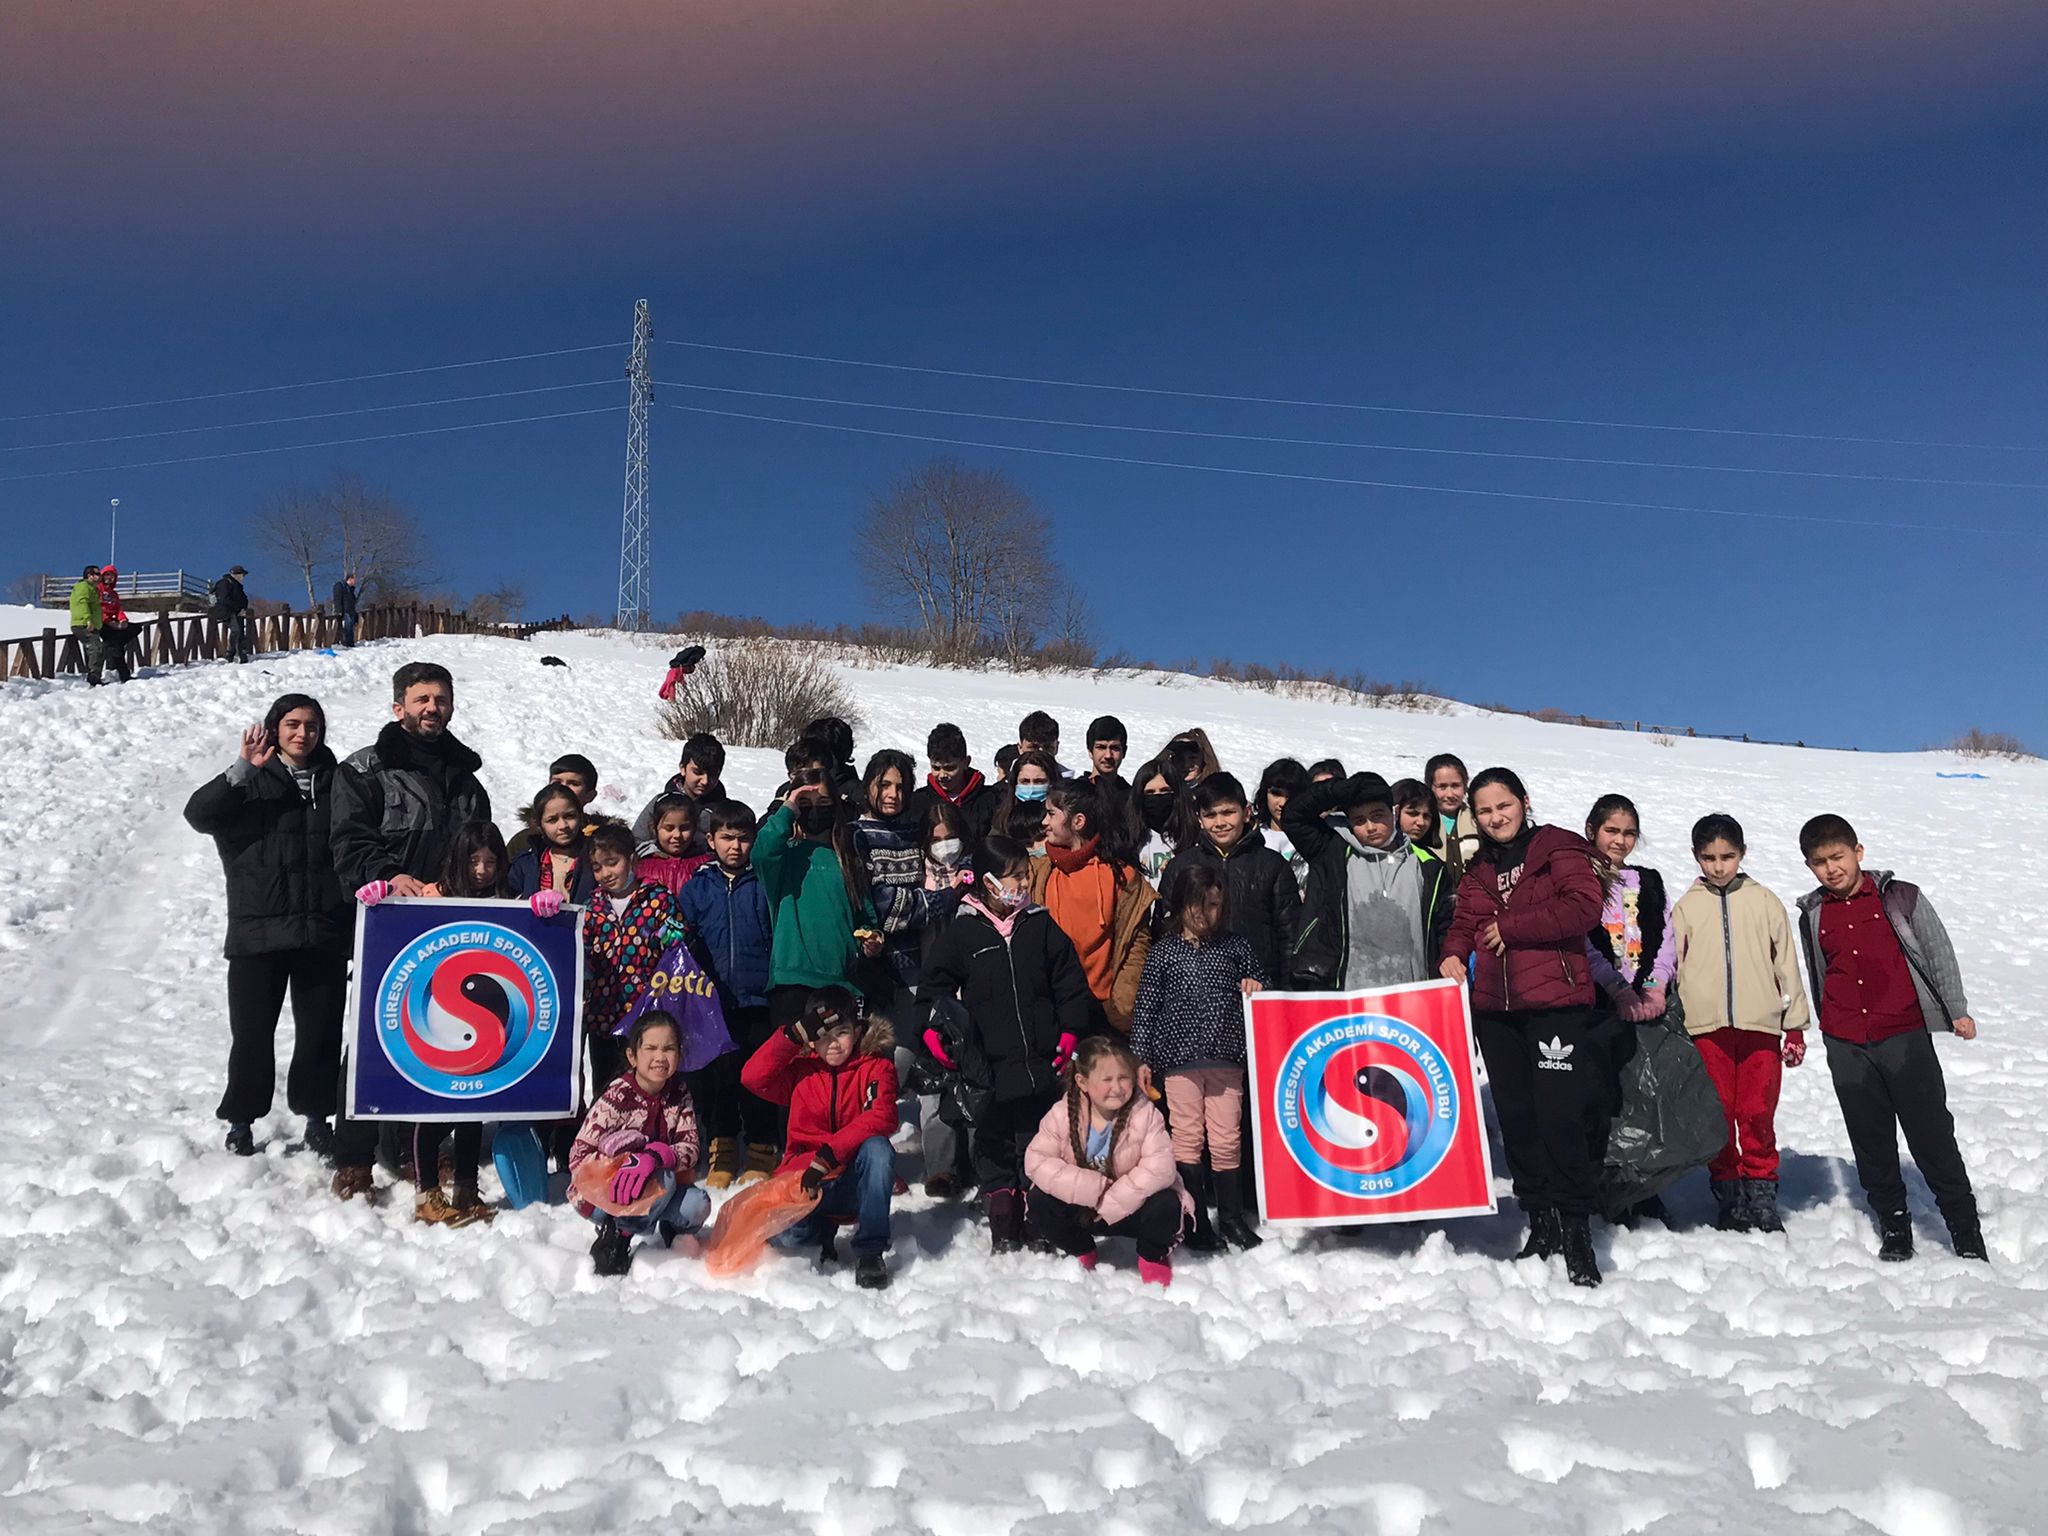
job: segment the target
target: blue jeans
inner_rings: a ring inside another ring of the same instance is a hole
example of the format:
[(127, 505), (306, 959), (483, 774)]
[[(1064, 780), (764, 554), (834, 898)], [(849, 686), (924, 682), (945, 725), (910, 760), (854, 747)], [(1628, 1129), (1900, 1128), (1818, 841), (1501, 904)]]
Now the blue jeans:
[(856, 1219), (852, 1248), (857, 1256), (880, 1255), (890, 1244), (891, 1206), (895, 1176), (895, 1152), (888, 1139), (877, 1135), (862, 1142), (842, 1174), (826, 1183), (819, 1204), (812, 1213), (771, 1240), (774, 1246), (785, 1249), (821, 1245), (824, 1233), (823, 1218), (829, 1215), (854, 1215)]
[[(658, 1223), (665, 1221), (682, 1232), (694, 1232), (703, 1227), (711, 1212), (711, 1198), (697, 1185), (677, 1186), (674, 1173), (663, 1171), (656, 1178), (664, 1197), (644, 1216), (613, 1218), (621, 1232), (634, 1236), (655, 1236)], [(594, 1222), (602, 1220), (607, 1213), (595, 1209), (590, 1219)]]
[(358, 620), (358, 616), (353, 613), (340, 614), (340, 644), (345, 647), (352, 647), (355, 643)]

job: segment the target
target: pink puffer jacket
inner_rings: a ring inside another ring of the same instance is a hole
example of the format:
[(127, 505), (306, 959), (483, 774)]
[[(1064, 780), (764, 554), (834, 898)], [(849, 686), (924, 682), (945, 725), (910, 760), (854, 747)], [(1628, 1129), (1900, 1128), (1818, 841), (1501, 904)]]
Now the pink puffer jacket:
[(1141, 1096), (1131, 1111), (1112, 1149), (1108, 1175), (1075, 1162), (1068, 1103), (1064, 1097), (1047, 1112), (1025, 1153), (1025, 1173), (1031, 1184), (1059, 1201), (1094, 1210), (1110, 1226), (1135, 1213), (1151, 1195), (1168, 1188), (1175, 1190), (1187, 1215), (1193, 1215), (1193, 1202), (1179, 1179), (1165, 1118), (1149, 1100)]

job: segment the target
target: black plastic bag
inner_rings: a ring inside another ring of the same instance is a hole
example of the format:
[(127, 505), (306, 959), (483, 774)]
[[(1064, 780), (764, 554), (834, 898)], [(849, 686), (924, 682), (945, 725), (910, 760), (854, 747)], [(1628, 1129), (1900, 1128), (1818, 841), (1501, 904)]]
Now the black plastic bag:
[(1635, 1049), (1619, 1066), (1619, 1105), (1609, 1130), (1602, 1188), (1603, 1209), (1613, 1219), (1711, 1161), (1725, 1144), (1727, 1130), (1722, 1104), (1699, 1054), (1682, 1025), (1682, 1014), (1675, 1005), (1659, 1020), (1618, 1027), (1635, 1035), (1631, 1043), (1624, 1034), (1618, 1045)]

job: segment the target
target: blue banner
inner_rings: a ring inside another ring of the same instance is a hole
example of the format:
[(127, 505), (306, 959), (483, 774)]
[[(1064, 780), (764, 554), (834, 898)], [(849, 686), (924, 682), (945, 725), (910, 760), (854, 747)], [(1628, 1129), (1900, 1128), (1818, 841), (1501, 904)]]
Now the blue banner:
[(564, 1118), (576, 1114), (582, 1050), (580, 1008), (583, 986), (582, 909), (571, 907), (552, 919), (536, 918), (525, 902), (394, 898), (360, 910), (349, 1010), (349, 1113), (352, 1118), (451, 1122)]

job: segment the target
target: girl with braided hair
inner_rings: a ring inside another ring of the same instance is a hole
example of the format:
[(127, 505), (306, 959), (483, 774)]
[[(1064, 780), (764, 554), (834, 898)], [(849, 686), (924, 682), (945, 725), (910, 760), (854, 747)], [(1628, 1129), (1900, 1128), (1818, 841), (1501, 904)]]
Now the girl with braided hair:
[(1172, 1143), (1163, 1116), (1139, 1087), (1140, 1065), (1125, 1044), (1104, 1036), (1082, 1042), (1071, 1068), (1065, 1097), (1047, 1112), (1025, 1154), (1029, 1223), (1039, 1236), (1093, 1270), (1098, 1236), (1129, 1236), (1136, 1240), (1141, 1280), (1166, 1287), (1172, 1281), (1171, 1255), (1193, 1206), (1174, 1164)]

